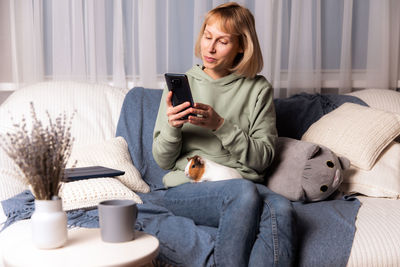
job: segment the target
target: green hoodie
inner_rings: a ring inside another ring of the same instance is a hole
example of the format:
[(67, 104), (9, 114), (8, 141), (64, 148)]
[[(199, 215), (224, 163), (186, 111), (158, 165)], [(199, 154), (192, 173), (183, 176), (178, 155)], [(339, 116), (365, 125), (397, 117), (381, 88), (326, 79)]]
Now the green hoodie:
[(163, 181), (167, 187), (173, 187), (189, 181), (184, 172), (188, 157), (198, 155), (229, 167), (237, 169), (244, 178), (257, 182), (262, 182), (267, 168), (272, 162), (274, 155), (274, 148), (277, 135), (275, 112), (273, 101), (273, 88), (263, 76), (257, 76), (252, 79), (242, 77), (233, 73), (222, 78), (214, 80), (203, 71), (201, 66), (196, 65), (186, 73), (190, 84), (194, 102), (203, 103), (212, 106), (219, 115), (224, 118), (224, 123), (220, 128), (214, 131), (187, 123), (181, 128), (176, 128), (169, 125), (166, 113), (166, 100), (167, 88), (163, 93), (154, 130), (153, 141), (153, 155), (155, 160), (161, 168), (174, 170), (164, 176)]

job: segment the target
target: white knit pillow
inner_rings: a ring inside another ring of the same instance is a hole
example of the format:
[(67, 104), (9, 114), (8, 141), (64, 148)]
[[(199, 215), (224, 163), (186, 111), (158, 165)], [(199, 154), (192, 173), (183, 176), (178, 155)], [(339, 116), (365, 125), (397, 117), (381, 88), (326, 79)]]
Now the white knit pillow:
[(50, 81), (33, 84), (14, 91), (0, 106), (0, 132), (10, 131), (12, 123), (10, 115), (19, 122), (23, 115), (27, 118), (27, 127), (29, 130), (31, 126), (30, 119), (30, 107), (29, 103), (33, 101), (38, 119), (44, 124), (48, 121), (46, 111), (50, 112), (52, 119), (65, 112), (69, 116), (76, 110), (75, 118), (72, 121), (71, 133), (75, 140), (75, 144), (80, 145), (86, 145), (103, 141), (115, 136), (116, 128), (124, 98), (129, 89), (112, 87), (107, 85), (99, 84), (93, 84), (85, 82), (63, 81)]
[(348, 94), (359, 98), (371, 107), (374, 108), (400, 114), (400, 93), (394, 90), (384, 89), (366, 89), (357, 91)]
[(125, 171), (125, 174), (120, 176), (116, 176), (117, 179), (130, 189), (136, 192), (146, 193), (150, 191), (149, 187), (143, 180), (140, 174), (136, 168), (132, 163), (129, 152), (127, 143), (123, 137), (116, 137), (97, 144), (73, 147), (71, 156), (66, 167), (71, 167), (77, 159), (76, 167), (101, 166)]
[(0, 201), (7, 199), (16, 195), (22, 192), (27, 189), (28, 189), (28, 185), (24, 181), (24, 177), (22, 173), (17, 165), (6, 153), (1, 147), (0, 149)]
[(137, 203), (142, 203), (140, 197), (131, 190), (125, 186), (118, 180), (114, 178), (96, 178), (94, 179), (90, 179), (71, 182), (66, 183), (62, 183), (59, 195), (62, 199), (63, 205), (63, 209), (67, 211), (71, 210), (93, 208), (97, 206), (99, 202), (106, 200), (117, 199), (127, 199), (135, 201)]
[(348, 169), (344, 171), (344, 180), (340, 188), (340, 190), (347, 193), (356, 192), (373, 197), (377, 197), (400, 198), (400, 144), (396, 142), (392, 142), (381, 154), (373, 168), (368, 171), (360, 169), (354, 166), (352, 166)]
[(351, 164), (362, 169), (370, 170), (375, 163), (377, 158), (390, 142), (392, 142), (400, 133), (400, 115), (371, 108), (351, 103), (346, 103), (331, 112), (325, 115), (317, 121), (313, 123), (302, 137), (302, 140), (323, 145), (329, 148), (337, 154), (348, 158), (351, 162)]

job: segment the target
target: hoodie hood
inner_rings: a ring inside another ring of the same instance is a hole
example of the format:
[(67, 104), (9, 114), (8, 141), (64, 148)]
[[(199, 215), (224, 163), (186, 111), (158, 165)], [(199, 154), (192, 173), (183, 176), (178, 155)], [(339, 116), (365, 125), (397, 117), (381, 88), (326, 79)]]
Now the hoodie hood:
[(203, 66), (199, 65), (195, 65), (188, 71), (187, 71), (186, 75), (190, 76), (202, 83), (210, 83), (214, 85), (225, 86), (231, 84), (237, 80), (242, 78), (242, 77), (234, 73), (232, 73), (224, 77), (215, 80), (208, 75), (208, 74), (203, 71)]

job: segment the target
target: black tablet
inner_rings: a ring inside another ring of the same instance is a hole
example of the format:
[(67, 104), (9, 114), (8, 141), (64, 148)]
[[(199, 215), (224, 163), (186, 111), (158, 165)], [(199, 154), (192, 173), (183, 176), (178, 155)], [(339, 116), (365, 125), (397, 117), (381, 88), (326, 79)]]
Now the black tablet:
[(110, 168), (101, 166), (91, 166), (89, 167), (69, 168), (65, 169), (65, 177), (64, 182), (68, 182), (86, 179), (105, 177), (110, 177), (119, 176), (125, 174), (125, 172), (123, 171)]

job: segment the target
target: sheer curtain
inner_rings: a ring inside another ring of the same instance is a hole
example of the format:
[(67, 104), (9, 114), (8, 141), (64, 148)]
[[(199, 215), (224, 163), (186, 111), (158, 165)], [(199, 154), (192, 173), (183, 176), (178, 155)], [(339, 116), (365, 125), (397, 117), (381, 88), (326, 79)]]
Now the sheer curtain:
[[(0, 56), (9, 59), (12, 76), (8, 78), (17, 88), (23, 84), (52, 79), (82, 80), (92, 82), (108, 83), (120, 87), (145, 86), (151, 88), (163, 87), (163, 72), (184, 72), (199, 61), (193, 54), (193, 48), (205, 13), (210, 9), (226, 1), (218, 0), (39, 0), (32, 1), (8, 0), (9, 24), (0, 25), (7, 28), (9, 35), (1, 39), (10, 43), (11, 56)], [(273, 84), (276, 96), (288, 96), (301, 92), (321, 93), (321, 88), (336, 88), (341, 92), (348, 92), (355, 88), (377, 88), (394, 89), (400, 87), (400, 0), (340, 0), (334, 1), (318, 0), (242, 0), (239, 3), (249, 8), (254, 13), (265, 65), (262, 72)]]

